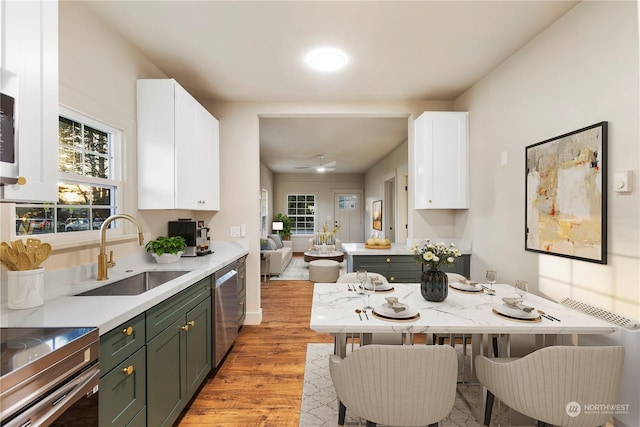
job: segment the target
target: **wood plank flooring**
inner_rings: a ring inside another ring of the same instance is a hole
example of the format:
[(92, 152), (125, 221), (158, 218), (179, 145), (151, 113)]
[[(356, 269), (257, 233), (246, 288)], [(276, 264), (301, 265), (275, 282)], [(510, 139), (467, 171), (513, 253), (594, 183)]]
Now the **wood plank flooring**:
[(263, 283), (261, 288), (263, 315), (263, 323), (257, 326), (243, 326), (233, 347), (218, 372), (207, 380), (196, 398), (176, 425), (184, 427), (193, 426), (298, 426), (307, 343), (333, 343), (331, 336), (316, 333), (309, 328), (313, 283), (308, 281), (271, 281)]

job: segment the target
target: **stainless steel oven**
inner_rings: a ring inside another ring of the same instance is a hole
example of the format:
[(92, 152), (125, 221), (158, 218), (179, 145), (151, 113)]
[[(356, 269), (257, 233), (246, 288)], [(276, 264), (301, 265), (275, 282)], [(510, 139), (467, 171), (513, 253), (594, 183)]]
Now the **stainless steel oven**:
[(17, 426), (98, 426), (99, 340), (98, 328), (0, 328), (0, 425), (8, 427)]

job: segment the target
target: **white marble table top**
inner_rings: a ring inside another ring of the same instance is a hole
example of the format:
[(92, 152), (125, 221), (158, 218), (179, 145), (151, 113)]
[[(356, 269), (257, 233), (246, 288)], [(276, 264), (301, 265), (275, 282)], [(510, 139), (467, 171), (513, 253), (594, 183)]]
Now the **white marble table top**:
[(334, 333), (379, 333), (400, 332), (423, 333), (514, 334), (605, 334), (614, 332), (618, 327), (541, 297), (529, 294), (524, 303), (561, 320), (553, 321), (543, 317), (538, 323), (512, 320), (498, 316), (492, 312), (492, 308), (503, 303), (502, 297), (514, 297), (513, 286), (504, 284), (493, 285), (497, 295), (493, 296), (483, 293), (465, 293), (450, 288), (447, 300), (438, 303), (426, 301), (420, 294), (420, 284), (393, 284), (394, 292), (378, 292), (371, 296), (371, 306), (376, 307), (386, 302), (384, 297), (393, 296), (421, 313), (419, 319), (409, 322), (389, 321), (374, 317), (369, 310), (369, 321), (364, 317), (360, 319), (355, 309), (364, 307), (366, 303), (366, 296), (347, 289), (347, 283), (316, 283), (314, 289), (310, 326), (315, 332)]

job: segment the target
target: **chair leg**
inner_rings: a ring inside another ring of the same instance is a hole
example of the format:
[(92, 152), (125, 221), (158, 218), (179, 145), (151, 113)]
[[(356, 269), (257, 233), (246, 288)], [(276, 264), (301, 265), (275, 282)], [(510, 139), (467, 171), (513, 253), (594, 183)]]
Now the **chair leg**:
[(484, 426), (490, 426), (491, 420), (492, 411), (494, 400), (494, 396), (491, 392), (487, 390), (486, 397), (486, 401), (484, 419)]
[(346, 414), (346, 407), (340, 400), (339, 402), (339, 412), (338, 423), (340, 426), (344, 425)]

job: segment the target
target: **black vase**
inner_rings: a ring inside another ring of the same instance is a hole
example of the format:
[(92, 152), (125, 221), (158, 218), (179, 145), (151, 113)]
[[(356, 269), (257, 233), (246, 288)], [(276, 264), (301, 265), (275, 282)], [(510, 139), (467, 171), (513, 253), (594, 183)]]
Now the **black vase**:
[(427, 270), (422, 272), (421, 281), (421, 294), (427, 301), (438, 302), (444, 301), (448, 295), (448, 277), (446, 273), (438, 270)]

